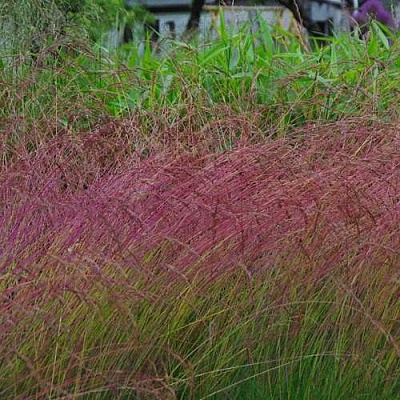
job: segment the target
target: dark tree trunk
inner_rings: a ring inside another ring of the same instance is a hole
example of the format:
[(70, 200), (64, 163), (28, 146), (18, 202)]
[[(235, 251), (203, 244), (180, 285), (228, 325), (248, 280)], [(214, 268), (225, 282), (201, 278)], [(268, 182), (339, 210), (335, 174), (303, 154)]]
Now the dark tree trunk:
[(304, 6), (304, 0), (275, 0), (280, 4), (284, 6), (289, 9), (292, 13), (297, 22), (303, 26), (311, 35), (315, 36), (319, 36), (323, 33), (320, 26), (317, 23), (313, 22), (307, 10)]
[(192, 5), (190, 17), (187, 26), (186, 30), (189, 31), (194, 31), (198, 29), (200, 24), (200, 18), (205, 2), (205, 0), (192, 0)]
[(303, 3), (301, 0), (277, 0), (277, 2), (289, 9), (292, 13), (295, 19), (308, 30), (311, 25), (311, 21), (306, 12), (305, 11)]

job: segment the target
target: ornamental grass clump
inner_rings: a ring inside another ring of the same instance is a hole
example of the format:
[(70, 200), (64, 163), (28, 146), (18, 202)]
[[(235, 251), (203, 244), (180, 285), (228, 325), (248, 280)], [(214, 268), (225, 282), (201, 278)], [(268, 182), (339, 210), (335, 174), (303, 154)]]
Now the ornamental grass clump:
[(2, 398), (134, 398), (143, 399), (304, 398), (396, 398), (400, 355), (398, 321), (400, 306), (398, 294), (400, 234), (399, 122), (364, 124), (359, 120), (344, 120), (339, 123), (305, 128), (292, 136), (254, 144), (238, 140), (228, 151), (139, 151), (131, 146), (133, 139), (112, 126), (93, 133), (52, 139), (36, 150), (15, 160), (0, 172), (1, 231), (0, 238), (0, 316), (0, 394)]

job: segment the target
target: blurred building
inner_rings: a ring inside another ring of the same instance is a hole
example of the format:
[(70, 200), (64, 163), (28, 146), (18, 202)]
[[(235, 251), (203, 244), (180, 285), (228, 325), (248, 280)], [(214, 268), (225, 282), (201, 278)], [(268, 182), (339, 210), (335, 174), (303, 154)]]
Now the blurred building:
[[(153, 22), (145, 27), (148, 34), (153, 35), (154, 41), (159, 36), (176, 38), (185, 32), (190, 15), (193, 0), (125, 0), (128, 7), (138, 5), (142, 6), (154, 16)], [(255, 12), (249, 11), (249, 7), (261, 10), (264, 18), (271, 23), (277, 23), (277, 16), (272, 14), (282, 5), (272, 0), (237, 0), (233, 1), (205, 0), (205, 8), (200, 19), (200, 34), (205, 35), (212, 30), (215, 19), (214, 11), (220, 3), (232, 7), (226, 7), (224, 11), (230, 23), (242, 23), (254, 17)], [(302, 2), (306, 11), (314, 22), (320, 27), (322, 33), (328, 35), (334, 31), (349, 30), (349, 12), (358, 7), (367, 0), (303, 0)], [(279, 12), (280, 23), (285, 29), (290, 26), (292, 17), (288, 10)], [(389, 11), (395, 14), (399, 7), (399, 0), (381, 0)]]

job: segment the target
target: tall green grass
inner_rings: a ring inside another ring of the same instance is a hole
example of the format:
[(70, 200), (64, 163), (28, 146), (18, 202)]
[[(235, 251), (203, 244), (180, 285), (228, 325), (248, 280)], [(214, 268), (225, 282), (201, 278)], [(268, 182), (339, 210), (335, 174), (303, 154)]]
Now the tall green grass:
[(10, 61), (2, 57), (2, 89), (0, 95), (1, 117), (22, 120), (20, 131), (51, 123), (54, 132), (94, 127), (99, 120), (124, 116), (141, 115), (152, 121), (145, 135), (151, 133), (154, 126), (182, 121), (198, 129), (216, 118), (224, 118), (226, 107), (234, 114), (248, 113), (253, 115), (254, 122), (263, 132), (284, 135), (293, 128), (312, 122), (334, 121), (350, 116), (364, 116), (388, 119), (397, 116), (399, 67), (399, 41), (393, 36), (391, 44), (381, 27), (375, 24), (368, 41), (361, 40), (354, 35), (344, 34), (331, 39), (331, 44), (311, 51), (303, 40), (261, 21), (259, 33), (250, 34), (246, 26), (233, 36), (223, 32), (220, 37), (209, 43), (186, 43), (168, 42), (162, 54), (155, 54), (149, 45), (141, 49), (137, 44), (128, 45), (114, 52), (97, 46), (91, 50), (81, 41), (71, 42), (65, 47), (52, 43), (44, 47), (35, 62), (23, 62), (17, 56)]

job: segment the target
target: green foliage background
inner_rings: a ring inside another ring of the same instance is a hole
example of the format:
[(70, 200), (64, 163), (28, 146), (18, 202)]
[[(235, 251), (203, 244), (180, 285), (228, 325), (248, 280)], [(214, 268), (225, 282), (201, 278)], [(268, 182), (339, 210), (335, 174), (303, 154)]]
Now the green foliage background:
[(33, 50), (38, 51), (45, 43), (67, 37), (88, 36), (95, 41), (99, 41), (106, 32), (112, 29), (119, 29), (126, 24), (131, 24), (136, 20), (145, 18), (146, 12), (140, 7), (134, 7), (128, 10), (124, 5), (124, 0), (86, 0), (82, 1), (74, 0), (70, 1), (62, 0), (13, 0), (0, 3), (0, 30), (2, 34), (0, 41), (0, 51), (8, 53), (25, 53)]

